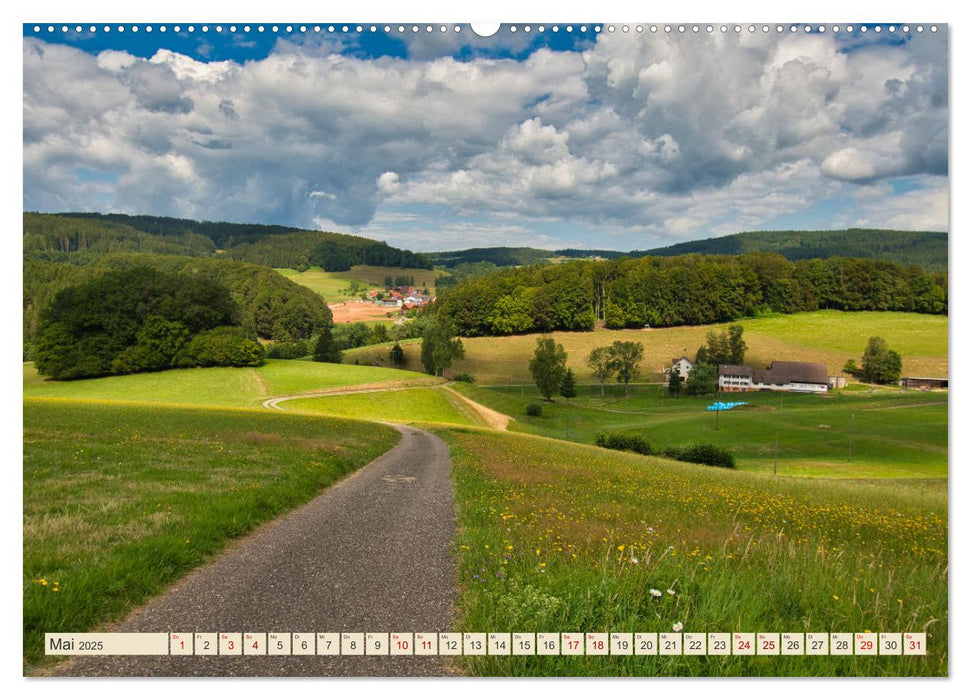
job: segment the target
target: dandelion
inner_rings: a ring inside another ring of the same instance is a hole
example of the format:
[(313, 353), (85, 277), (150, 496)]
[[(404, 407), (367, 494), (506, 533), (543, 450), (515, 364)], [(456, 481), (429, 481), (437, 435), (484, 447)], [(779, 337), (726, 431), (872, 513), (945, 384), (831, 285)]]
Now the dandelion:
[(38, 583), (42, 586), (47, 586), (48, 584), (48, 582), (44, 579), (42, 578), (36, 581)]
[(617, 549), (618, 551), (623, 552), (625, 549), (625, 545), (622, 544), (617, 547)]
[(672, 628), (674, 632), (680, 632), (683, 630), (683, 626), (682, 622), (678, 621), (678, 622), (673, 623)]
[(653, 597), (658, 598), (662, 596), (662, 594), (660, 590), (654, 589), (650, 589), (650, 595)]
[(832, 597), (835, 601), (839, 601), (839, 596), (834, 594)]

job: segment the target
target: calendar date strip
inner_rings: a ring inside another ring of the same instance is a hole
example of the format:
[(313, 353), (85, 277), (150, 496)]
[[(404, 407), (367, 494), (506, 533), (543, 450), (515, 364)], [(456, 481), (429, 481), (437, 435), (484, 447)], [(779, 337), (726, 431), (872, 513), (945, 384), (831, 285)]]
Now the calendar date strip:
[(446, 632), (339, 632), (323, 633), (271, 632), (161, 633), (46, 633), (45, 653), (49, 655), (246, 656), (533, 656), (915, 656), (926, 656), (926, 633), (822, 632), (794, 633), (708, 633), (686, 632), (653, 633), (597, 632), (506, 633)]

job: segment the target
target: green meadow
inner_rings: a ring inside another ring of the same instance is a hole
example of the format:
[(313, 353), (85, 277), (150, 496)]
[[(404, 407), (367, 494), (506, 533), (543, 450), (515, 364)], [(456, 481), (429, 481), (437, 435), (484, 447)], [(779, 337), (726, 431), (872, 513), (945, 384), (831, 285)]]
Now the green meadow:
[(777, 472), (782, 475), (851, 478), (946, 478), (948, 465), (947, 393), (892, 389), (871, 392), (843, 391), (821, 396), (767, 392), (720, 394), (716, 400), (749, 402), (747, 406), (716, 412), (705, 410), (717, 397), (670, 397), (663, 385), (633, 385), (627, 399), (621, 385), (608, 385), (602, 398), (599, 386), (580, 386), (577, 399), (542, 403), (543, 415), (536, 417), (526, 415), (526, 404), (542, 401), (534, 386), (484, 388), (457, 382), (453, 388), (475, 401), (514, 418), (511, 429), (527, 433), (592, 444), (598, 432), (629, 431), (645, 437), (655, 449), (695, 442), (711, 443), (731, 450), (741, 471)]
[(444, 391), (431, 387), (417, 387), (387, 391), (353, 393), (293, 400), (279, 405), (285, 410), (303, 411), (363, 420), (384, 421), (409, 424), (418, 423), (469, 425), (481, 425), (481, 421), (475, 412), (460, 399)]
[(75, 381), (50, 381), (39, 375), (31, 362), (23, 365), (23, 393), (25, 397), (51, 397), (124, 401), (137, 401), (243, 407), (256, 407), (263, 400), (270, 397), (325, 391), (353, 385), (407, 386), (441, 383), (440, 379), (413, 372), (379, 367), (339, 365), (298, 360), (268, 360), (264, 366), (255, 368), (207, 368), (179, 369), (162, 372), (107, 377)]
[[(413, 277), (416, 287), (423, 288), (427, 287), (434, 295), (436, 281), (441, 276), (449, 274), (439, 270), (433, 270), (414, 268), (399, 268), (358, 265), (345, 272), (327, 272), (316, 266), (302, 272), (288, 268), (274, 268), (277, 272), (291, 280), (319, 294), (329, 303), (333, 303), (351, 300), (360, 297), (360, 293), (368, 289), (385, 289), (384, 281), (388, 277)], [(363, 288), (356, 294), (351, 294), (350, 287), (355, 281)]]
[(927, 632), (928, 654), (922, 657), (745, 656), (463, 657), (461, 661), (468, 674), (492, 676), (913, 676), (948, 674), (947, 494), (945, 481), (858, 482), (777, 478), (690, 465), (531, 436), (466, 429), (438, 431), (451, 444), (460, 523), (459, 554), (461, 629), (467, 631), (574, 632), (803, 632), (864, 631)]
[[(858, 386), (820, 396), (770, 393), (723, 394), (716, 398), (750, 405), (716, 413), (705, 409), (716, 397), (670, 397), (662, 384), (606, 385), (603, 396), (582, 361), (590, 349), (621, 339), (645, 343), (644, 380), (675, 356), (694, 353), (711, 327), (553, 334), (565, 346), (580, 383), (576, 399), (541, 402), (526, 368), (538, 336), (465, 339), (466, 358), (452, 370), (470, 372), (478, 381), (448, 385), (459, 395), (513, 418), (508, 432), (486, 430), (479, 412), (428, 374), (366, 364), (387, 361), (387, 346), (348, 351), (344, 365), (272, 359), (264, 367), (193, 369), (65, 382), (45, 381), (28, 362), (24, 367), (24, 670), (43, 671), (42, 633), (102, 629), (223, 550), (234, 539), (302, 503), (396, 444), (398, 433), (381, 422), (411, 423), (432, 429), (450, 444), (460, 530), (455, 546), (459, 579), (458, 619), (462, 631), (555, 631), (702, 632), (915, 631), (928, 633), (927, 657), (463, 657), (460, 668), (471, 675), (658, 676), (939, 676), (948, 674), (948, 393)], [(947, 373), (947, 318), (912, 314), (817, 312), (743, 320), (750, 363), (782, 359), (826, 362), (834, 374), (876, 334), (903, 355), (905, 374), (937, 376)], [(598, 432), (635, 431), (657, 448), (694, 442), (714, 443), (734, 453), (738, 468), (730, 471), (593, 447)], [(416, 370), (420, 341), (404, 341), (408, 370)], [(280, 412), (260, 406), (266, 398), (322, 394), (279, 403)], [(542, 416), (525, 414), (532, 402), (542, 403)]]
[(257, 410), (199, 408), (52, 399), (24, 400), (23, 513), (24, 670), (28, 673), (47, 663), (42, 651), (44, 631), (89, 631), (120, 618), (259, 525), (312, 499), (329, 485), (390, 449), (399, 438), (391, 427), (357, 421)]
[(319, 268), (314, 267), (302, 272), (289, 268), (274, 268), (276, 272), (301, 285), (317, 293), (329, 303), (341, 302), (361, 297), (359, 293), (353, 296), (350, 292), (351, 284), (356, 282), (364, 287), (361, 291), (375, 287), (359, 279), (349, 272), (327, 272)]

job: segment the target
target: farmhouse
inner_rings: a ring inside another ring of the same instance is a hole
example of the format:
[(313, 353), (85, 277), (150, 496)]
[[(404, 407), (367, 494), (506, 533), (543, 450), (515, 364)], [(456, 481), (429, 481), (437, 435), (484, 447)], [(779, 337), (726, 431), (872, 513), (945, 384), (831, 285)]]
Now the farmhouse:
[(693, 364), (685, 355), (680, 358), (674, 358), (671, 362), (671, 366), (666, 370), (665, 374), (669, 376), (672, 373), (677, 370), (682, 378), (687, 378), (693, 368)]
[(820, 363), (773, 361), (768, 369), (755, 369), (746, 365), (718, 365), (718, 391), (779, 391), (817, 393), (825, 393), (829, 387), (829, 378), (825, 364)]

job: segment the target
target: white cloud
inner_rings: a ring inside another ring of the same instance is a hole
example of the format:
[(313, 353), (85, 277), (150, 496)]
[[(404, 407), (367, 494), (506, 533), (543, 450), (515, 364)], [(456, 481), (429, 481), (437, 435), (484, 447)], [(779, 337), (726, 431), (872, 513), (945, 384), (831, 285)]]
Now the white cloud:
[[(907, 47), (869, 43), (844, 52), (833, 35), (602, 35), (582, 53), (536, 50), (524, 61), (480, 57), (460, 62), (441, 54), (475, 40), (422, 32), (408, 39), (412, 60), (341, 55), (345, 39), (280, 40), (276, 52), (261, 60), (204, 62), (164, 49), (147, 61), (117, 50), (92, 54), (27, 38), (24, 43), (24, 207), (43, 210), (107, 209), (365, 231), (378, 220), (385, 239), (396, 240), (388, 211), (433, 210), (439, 235), (460, 237), (477, 224), (504, 242), (548, 234), (558, 221), (564, 240), (599, 233), (615, 241), (660, 241), (755, 228), (784, 215), (809, 211), (831, 197), (858, 197), (855, 219), (947, 224), (947, 194), (938, 184), (947, 171), (946, 42), (916, 37)], [(906, 196), (887, 195), (883, 218), (871, 206), (867, 187), (900, 175), (919, 178), (920, 188)], [(526, 47), (528, 40), (508, 35), (510, 52)]]

